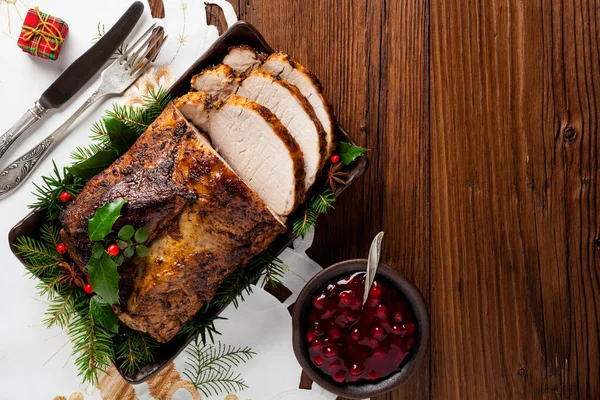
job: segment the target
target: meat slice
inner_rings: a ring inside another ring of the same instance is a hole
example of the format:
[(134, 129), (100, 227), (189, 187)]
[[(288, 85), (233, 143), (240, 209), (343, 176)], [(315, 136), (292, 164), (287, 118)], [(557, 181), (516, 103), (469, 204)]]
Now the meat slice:
[(200, 73), (192, 77), (191, 85), (194, 90), (201, 91), (220, 98), (226, 98), (235, 93), (238, 86), (238, 80), (234, 73), (233, 69), (227, 65), (223, 64), (219, 64), (219, 65), (207, 68)]
[(246, 45), (236, 46), (230, 47), (228, 53), (223, 60), (223, 64), (230, 66), (237, 73), (242, 76), (244, 76), (256, 69), (263, 63), (265, 57), (254, 49)]
[(261, 68), (270, 72), (282, 78), (298, 88), (300, 92), (304, 95), (312, 106), (326, 133), (328, 146), (327, 153), (327, 158), (334, 153), (336, 145), (334, 126), (334, 120), (332, 109), (319, 81), (314, 74), (286, 54), (281, 52), (277, 52), (270, 55), (263, 64)]
[(269, 206), (272, 211), (284, 220), (305, 198), (305, 184), (304, 157), (296, 141), (273, 113), (266, 108), (252, 101), (236, 95), (230, 96), (228, 100), (216, 107), (210, 105), (210, 96), (201, 92), (191, 92), (176, 100), (175, 104), (187, 118), (208, 134), (217, 151), (249, 187)]
[(265, 249), (275, 237), (286, 229), (284, 225), (277, 221), (264, 204), (201, 136), (190, 127), (187, 131), (175, 166), (176, 180), (196, 193), (198, 199), (186, 205), (178, 218), (174, 220), (150, 243), (148, 257), (135, 258), (136, 272), (132, 291), (123, 308), (117, 308), (118, 317), (131, 328), (148, 333), (158, 341), (165, 342), (171, 340), (190, 319), (206, 304), (211, 300), (224, 277)]
[(188, 128), (188, 123), (174, 107), (169, 107), (138, 139), (126, 154), (120, 157), (108, 168), (88, 181), (80, 195), (61, 213), (60, 220), (63, 226), (61, 236), (71, 257), (82, 266), (86, 265), (91, 255), (91, 243), (88, 236), (88, 221), (95, 213), (98, 208), (106, 203), (122, 198), (127, 201), (123, 211), (123, 217), (117, 221), (116, 228), (132, 223), (137, 227), (146, 227), (152, 237), (173, 218), (178, 215), (187, 202), (195, 198), (195, 193), (184, 186), (174, 181), (173, 175), (175, 159), (179, 152), (182, 139)]
[[(238, 83), (234, 76), (227, 77), (223, 74), (230, 68), (227, 66), (208, 68), (192, 79), (192, 84), (195, 89), (218, 97), (226, 101), (236, 88), (238, 95), (251, 100), (267, 108), (276, 115), (298, 143), (304, 155), (305, 167), (305, 189), (308, 190), (315, 181), (319, 172), (325, 163), (327, 147), (326, 134), (312, 107), (296, 87), (291, 85), (284, 80), (274, 78), (272, 74), (262, 69), (253, 71), (238, 87)], [(218, 79), (213, 78), (217, 70), (221, 71)], [(231, 91), (223, 87), (228, 84)]]

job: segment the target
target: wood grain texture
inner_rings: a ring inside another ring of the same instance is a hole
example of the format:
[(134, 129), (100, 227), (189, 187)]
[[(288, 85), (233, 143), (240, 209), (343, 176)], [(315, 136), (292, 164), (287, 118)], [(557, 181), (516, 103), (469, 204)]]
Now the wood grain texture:
[(383, 260), (411, 279), (422, 290), (430, 308), (432, 327), (431, 350), (422, 368), (407, 385), (380, 399), (600, 399), (600, 288), (598, 260), (600, 256), (600, 221), (597, 214), (600, 80), (600, 6), (590, 0), (491, 0), (487, 2), (451, 0), (373, 0), (347, 1), (231, 0), (239, 16), (255, 25), (273, 46), (288, 52), (318, 75), (331, 99), (339, 122), (358, 142), (370, 149), (371, 168), (360, 184), (353, 186), (336, 206), (336, 211), (319, 221), (316, 242), (309, 254), (323, 265), (354, 257), (365, 257), (371, 239), (379, 230), (385, 230)]

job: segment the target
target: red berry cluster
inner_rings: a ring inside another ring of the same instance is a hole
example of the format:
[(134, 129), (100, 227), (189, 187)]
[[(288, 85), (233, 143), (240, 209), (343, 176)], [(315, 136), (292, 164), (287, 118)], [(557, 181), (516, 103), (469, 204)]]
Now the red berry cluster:
[(314, 364), (339, 383), (366, 380), (376, 380), (387, 376), (397, 370), (415, 345), (416, 326), (405, 300), (398, 292), (382, 282), (374, 282), (366, 304), (362, 307), (365, 273), (358, 273), (328, 284), (313, 300), (313, 308), (310, 313), (310, 326), (306, 337), (309, 344), (309, 353)]

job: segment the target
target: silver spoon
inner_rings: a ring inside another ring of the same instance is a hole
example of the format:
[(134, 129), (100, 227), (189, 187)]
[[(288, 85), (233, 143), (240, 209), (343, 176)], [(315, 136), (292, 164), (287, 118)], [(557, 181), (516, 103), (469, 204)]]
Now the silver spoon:
[(365, 282), (365, 289), (363, 297), (362, 305), (364, 305), (368, 298), (371, 286), (372, 286), (380, 260), (382, 240), (384, 233), (385, 232), (381, 232), (376, 235), (371, 244), (371, 245), (367, 261), (367, 268)]

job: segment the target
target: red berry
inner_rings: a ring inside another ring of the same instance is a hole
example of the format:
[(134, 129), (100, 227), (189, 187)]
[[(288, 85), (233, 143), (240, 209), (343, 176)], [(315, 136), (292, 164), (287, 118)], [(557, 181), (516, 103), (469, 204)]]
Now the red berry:
[(352, 365), (349, 370), (350, 374), (354, 376), (357, 376), (361, 374), (363, 370), (362, 366), (361, 366), (357, 364), (352, 364)]
[(63, 243), (59, 243), (56, 248), (56, 251), (60, 254), (65, 254), (67, 252), (66, 245)]
[(382, 293), (380, 286), (375, 282), (371, 288), (370, 291), (369, 297), (378, 298), (380, 298)]
[(395, 324), (391, 326), (392, 333), (395, 335), (404, 335), (406, 332), (407, 331), (400, 326)]
[(351, 331), (350, 335), (353, 340), (358, 341), (360, 338), (360, 332), (358, 328), (356, 328)]
[(373, 325), (370, 330), (370, 335), (375, 339), (380, 341), (386, 338), (386, 334), (383, 328), (379, 325)]
[(359, 310), (362, 305), (362, 298), (358, 297), (354, 297), (351, 302), (350, 307), (351, 310)]
[(369, 297), (366, 304), (370, 307), (372, 307), (374, 308), (379, 306), (380, 304), (380, 298), (378, 297), (369, 296)]
[(90, 278), (91, 277), (87, 276), (86, 277), (87, 282), (90, 282)]
[(335, 310), (333, 309), (326, 309), (321, 315), (320, 319), (322, 320), (326, 320), (330, 318), (335, 314)]
[(340, 360), (334, 360), (328, 365), (328, 369), (330, 373), (335, 373), (341, 370), (341, 365)]
[(321, 326), (320, 322), (314, 322), (313, 325), (313, 331), (315, 336), (321, 336), (325, 333), (324, 332)]
[(337, 382), (339, 383), (343, 383), (345, 381), (346, 375), (344, 371), (339, 371), (333, 375), (333, 379)]
[(339, 303), (341, 307), (346, 307), (350, 305), (352, 301), (352, 297), (350, 293), (346, 291), (339, 293)]
[(66, 191), (62, 191), (64, 192), (61, 192), (59, 198), (61, 202), (66, 203), (72, 200), (73, 198), (73, 196), (67, 192)]
[(116, 244), (112, 244), (108, 246), (107, 250), (108, 254), (112, 257), (117, 256), (119, 253), (119, 248)]
[(378, 375), (375, 371), (371, 371), (369, 374), (369, 378), (370, 380), (374, 380), (378, 379), (379, 376)]
[(379, 305), (376, 310), (376, 314), (378, 318), (383, 320), (388, 319), (388, 311), (386, 306), (384, 305)]
[(324, 361), (322, 357), (320, 356), (315, 356), (313, 360), (314, 363), (318, 366), (322, 366)]
[(317, 310), (321, 310), (324, 308), (325, 304), (325, 296), (321, 294), (319, 295), (317, 295), (313, 301), (313, 305)]
[(336, 154), (337, 155), (332, 155), (330, 159), (331, 163), (333, 164), (337, 164), (340, 160), (340, 156)]
[(379, 342), (375, 339), (374, 338), (371, 338), (367, 339), (366, 345), (372, 349), (374, 349), (378, 347), (379, 346)]
[(399, 311), (397, 311), (393, 313), (393, 317), (394, 321), (398, 322), (402, 322), (404, 318), (403, 314)]
[(337, 355), (338, 353), (338, 351), (336, 347), (330, 346), (326, 346), (328, 347), (324, 347), (323, 352), (324, 357), (329, 358), (331, 358)]
[(332, 340), (335, 340), (340, 338), (341, 336), (341, 331), (338, 326), (335, 326), (331, 327), (328, 333), (328, 338)]
[(313, 332), (311, 331), (310, 330), (307, 334), (307, 340), (310, 344), (315, 338), (315, 336)]
[(358, 316), (356, 314), (351, 312), (347, 310), (344, 310), (343, 315), (348, 321), (352, 323), (357, 321), (358, 320)]
[(408, 322), (403, 325), (404, 329), (405, 328), (407, 335), (412, 336), (415, 332), (415, 328), (416, 330), (415, 324), (411, 322)]
[(84, 290), (87, 294), (91, 294), (93, 293), (93, 289), (91, 283), (89, 283), (84, 286)]

